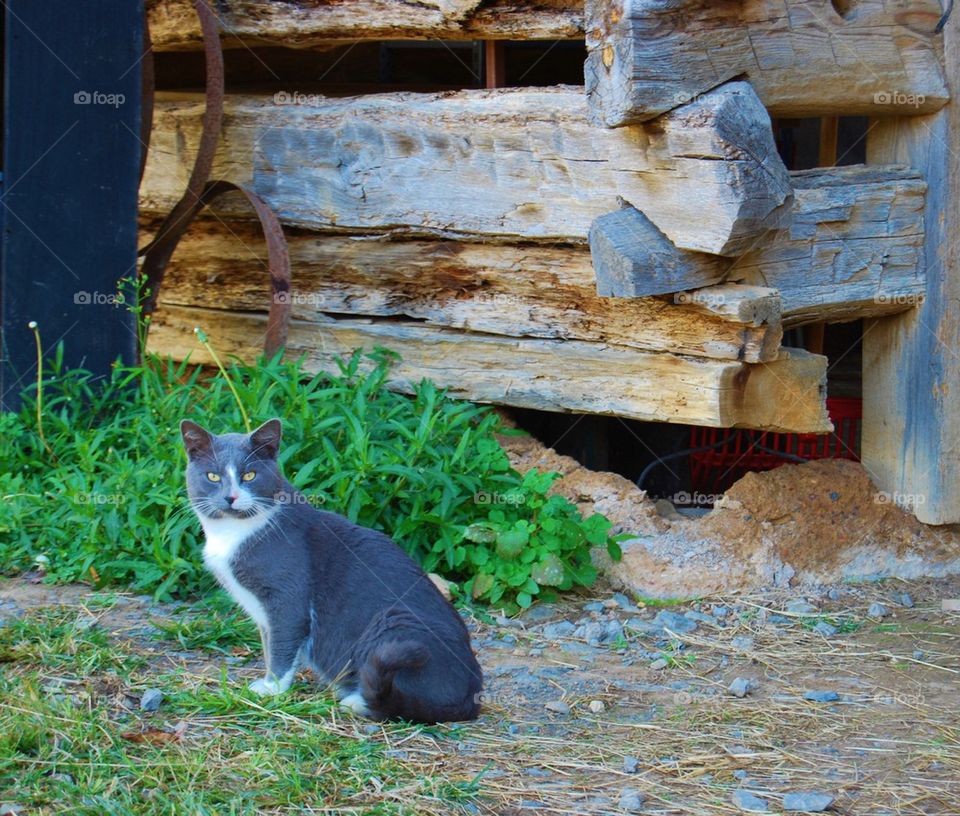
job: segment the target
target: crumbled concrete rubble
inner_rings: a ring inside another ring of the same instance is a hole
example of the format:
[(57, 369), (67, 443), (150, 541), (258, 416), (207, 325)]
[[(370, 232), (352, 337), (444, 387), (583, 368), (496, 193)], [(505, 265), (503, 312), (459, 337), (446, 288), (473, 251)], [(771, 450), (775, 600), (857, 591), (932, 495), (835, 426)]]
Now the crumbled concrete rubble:
[(960, 536), (955, 529), (923, 525), (877, 490), (861, 464), (844, 460), (818, 461), (749, 474), (732, 486), (710, 512), (699, 519), (665, 511), (630, 481), (616, 474), (590, 471), (570, 457), (562, 456), (529, 436), (501, 438), (515, 468), (522, 472), (533, 467), (562, 473), (553, 490), (575, 502), (586, 513), (599, 512), (611, 519), (615, 530), (637, 536), (623, 543), (623, 561), (613, 564), (601, 552), (596, 556), (612, 586), (654, 597), (690, 597), (750, 587), (828, 584), (852, 578), (905, 578), (936, 577), (960, 573)]

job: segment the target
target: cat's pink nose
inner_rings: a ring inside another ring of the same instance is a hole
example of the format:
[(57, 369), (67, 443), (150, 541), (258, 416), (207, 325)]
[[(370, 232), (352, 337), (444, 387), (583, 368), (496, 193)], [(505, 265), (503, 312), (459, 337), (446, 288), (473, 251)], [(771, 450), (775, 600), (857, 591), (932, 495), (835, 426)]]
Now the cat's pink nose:
[(228, 500), (231, 505), (239, 499), (239, 495), (231, 494), (228, 497), (227, 496)]

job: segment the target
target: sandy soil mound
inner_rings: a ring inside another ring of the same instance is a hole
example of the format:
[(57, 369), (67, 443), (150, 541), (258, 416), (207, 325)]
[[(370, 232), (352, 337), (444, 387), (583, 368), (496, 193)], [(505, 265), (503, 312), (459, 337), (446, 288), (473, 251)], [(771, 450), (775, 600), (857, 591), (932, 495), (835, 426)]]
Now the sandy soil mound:
[(616, 531), (636, 534), (636, 538), (624, 543), (624, 559), (613, 565), (598, 555), (610, 582), (649, 596), (687, 597), (747, 587), (830, 583), (850, 578), (881, 577), (919, 578), (960, 573), (960, 537), (954, 529), (923, 525), (877, 490), (861, 464), (845, 461), (823, 461), (784, 466), (772, 471), (748, 474), (729, 490), (712, 512), (699, 519), (660, 512), (646, 494), (621, 475), (589, 471), (573, 459), (556, 453), (531, 437), (504, 437), (501, 441), (518, 471), (533, 467), (562, 473), (554, 490), (576, 502), (583, 512), (601, 512), (614, 522)]

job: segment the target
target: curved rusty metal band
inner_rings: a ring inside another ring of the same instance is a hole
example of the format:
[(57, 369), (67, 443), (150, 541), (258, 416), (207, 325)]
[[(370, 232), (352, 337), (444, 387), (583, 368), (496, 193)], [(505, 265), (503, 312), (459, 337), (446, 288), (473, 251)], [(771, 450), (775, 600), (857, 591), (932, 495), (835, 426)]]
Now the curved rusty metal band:
[[(280, 223), (273, 211), (259, 195), (243, 186), (227, 181), (219, 180), (208, 183), (200, 195), (200, 209), (225, 193), (237, 191), (243, 194), (255, 210), (266, 240), (271, 287), (271, 302), (264, 342), (264, 354), (271, 358), (286, 346), (289, 325), (291, 274), (288, 246)], [(178, 243), (182, 230), (175, 239)], [(174, 242), (170, 255), (177, 246)]]
[(201, 139), (193, 169), (184, 194), (165, 219), (154, 238), (140, 253), (143, 257), (142, 273), (146, 279), (148, 294), (142, 306), (145, 315), (154, 313), (165, 269), (181, 236), (202, 206), (200, 199), (210, 174), (222, 123), (224, 103), (224, 65), (216, 17), (205, 0), (194, 0), (194, 6), (201, 23), (206, 64), (206, 101)]
[[(206, 103), (201, 140), (191, 176), (184, 194), (164, 221), (154, 238), (140, 253), (144, 258), (142, 269), (149, 292), (143, 304), (143, 313), (147, 315), (154, 313), (165, 270), (181, 238), (195, 217), (204, 207), (223, 194), (236, 191), (242, 193), (255, 210), (266, 239), (271, 287), (271, 301), (263, 350), (268, 357), (276, 355), (286, 344), (289, 326), (291, 273), (288, 247), (279, 220), (263, 199), (252, 190), (225, 180), (208, 181), (222, 124), (224, 104), (224, 65), (216, 17), (205, 0), (194, 0), (194, 6), (201, 22), (206, 62)], [(152, 120), (152, 85), (151, 81), (150, 110)]]

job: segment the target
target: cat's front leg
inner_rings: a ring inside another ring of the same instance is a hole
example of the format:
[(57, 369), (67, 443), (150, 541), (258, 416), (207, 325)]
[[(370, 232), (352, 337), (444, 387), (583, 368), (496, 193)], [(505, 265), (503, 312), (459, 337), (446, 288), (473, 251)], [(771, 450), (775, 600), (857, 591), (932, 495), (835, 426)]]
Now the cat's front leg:
[(262, 696), (281, 694), (288, 690), (300, 665), (307, 633), (300, 627), (283, 626), (275, 628), (266, 626), (261, 628), (261, 636), (264, 643), (264, 658), (266, 666), (266, 676), (252, 683), (249, 688), (255, 693)]

